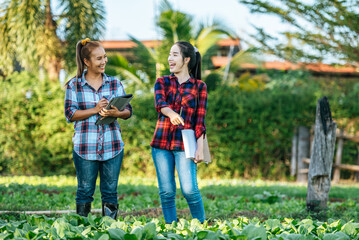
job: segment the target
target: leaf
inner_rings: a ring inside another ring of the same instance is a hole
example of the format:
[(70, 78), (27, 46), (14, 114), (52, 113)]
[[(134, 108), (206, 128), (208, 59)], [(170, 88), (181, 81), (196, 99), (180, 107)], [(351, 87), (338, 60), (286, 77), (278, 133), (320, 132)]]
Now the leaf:
[(99, 238), (97, 239), (100, 240), (109, 240), (110, 239), (109, 235), (105, 234), (104, 234)]
[(85, 236), (86, 237), (88, 233), (92, 232), (91, 231), (91, 227), (87, 227), (84, 231), (82, 231), (81, 235)]
[(131, 234), (127, 233), (124, 235), (124, 239), (127, 240), (139, 240), (139, 238), (136, 238), (138, 237), (134, 234)]
[(66, 234), (66, 232), (70, 230), (70, 226), (68, 222), (65, 222), (67, 221), (63, 218), (60, 218), (55, 221), (53, 225), (56, 229), (57, 233), (60, 238), (64, 238)]
[(198, 239), (205, 239), (207, 237), (208, 233), (208, 231), (201, 231), (197, 233), (197, 235)]
[(120, 240), (126, 239), (124, 237), (126, 233), (124, 230), (120, 229), (108, 229), (108, 232), (111, 239)]
[(323, 240), (349, 240), (350, 238), (349, 236), (342, 232), (338, 232), (334, 233), (328, 233), (324, 235)]
[(115, 222), (117, 221), (112, 218), (108, 216), (105, 216), (101, 218), (100, 223), (99, 225), (103, 227), (104, 228), (110, 227), (114, 222)]
[(314, 226), (310, 224), (302, 224), (304, 225), (300, 225), (298, 229), (298, 232), (301, 234), (305, 235), (311, 233), (314, 228), (315, 230), (315, 226)]
[(96, 216), (91, 214), (92, 213), (90, 213), (87, 218), (89, 222), (92, 227), (97, 228), (97, 224), (95, 222)]
[(173, 233), (169, 233), (165, 235), (168, 237), (167, 238), (171, 239), (180, 240), (184, 240), (184, 237), (181, 236), (177, 234)]
[(356, 234), (356, 229), (353, 223), (349, 222), (345, 224), (341, 229), (343, 232), (344, 233), (351, 236), (355, 236)]
[(131, 234), (134, 234), (137, 238), (138, 239), (142, 239), (143, 233), (143, 226), (139, 226), (135, 228), (131, 231)]
[(144, 234), (143, 238), (146, 239), (151, 239), (155, 237), (157, 232), (156, 231), (156, 224), (152, 222), (148, 223), (143, 227), (143, 234)]
[(277, 219), (267, 219), (269, 220), (265, 221), (265, 225), (267, 225), (267, 226), (272, 233), (273, 233), (279, 229), (280, 229), (282, 225), (281, 224), (279, 220)]
[(255, 239), (259, 239), (263, 240), (267, 239), (267, 235), (266, 230), (264, 227), (259, 227), (252, 225), (248, 225), (243, 229), (242, 234), (243, 234), (247, 236), (248, 240)]
[(283, 233), (279, 235), (277, 235), (277, 239), (290, 240), (313, 240), (316, 239), (312, 236), (305, 236), (301, 234), (292, 234), (294, 233), (290, 234)]

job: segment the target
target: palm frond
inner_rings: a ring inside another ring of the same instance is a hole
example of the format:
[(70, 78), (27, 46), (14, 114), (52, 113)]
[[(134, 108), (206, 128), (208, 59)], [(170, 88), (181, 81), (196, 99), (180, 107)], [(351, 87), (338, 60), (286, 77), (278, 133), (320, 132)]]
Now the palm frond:
[(135, 49), (134, 47), (134, 52), (136, 57), (136, 61), (139, 67), (137, 67), (141, 69), (145, 72), (146, 72), (149, 77), (149, 78), (154, 80), (156, 77), (156, 64), (158, 61), (159, 56), (158, 55), (156, 51), (151, 49), (146, 46), (141, 42), (135, 38), (131, 36), (129, 36), (131, 41), (132, 41), (137, 44), (136, 45)]

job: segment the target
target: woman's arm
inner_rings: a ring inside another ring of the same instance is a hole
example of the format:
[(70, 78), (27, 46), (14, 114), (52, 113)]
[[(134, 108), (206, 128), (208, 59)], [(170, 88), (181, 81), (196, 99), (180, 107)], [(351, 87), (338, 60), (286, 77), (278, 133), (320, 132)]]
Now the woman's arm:
[(207, 87), (205, 83), (203, 81), (201, 85), (199, 88), (199, 98), (198, 105), (196, 111), (196, 120), (195, 131), (195, 135), (197, 139), (201, 136), (206, 133), (205, 119), (207, 108)]
[(182, 124), (184, 127), (184, 119), (177, 113), (170, 108), (168, 107), (164, 107), (162, 108), (161, 109), (161, 113), (170, 118), (170, 121), (173, 125), (177, 125)]
[(71, 122), (76, 121), (78, 121), (86, 119), (100, 112), (101, 112), (102, 109), (107, 106), (108, 102), (108, 100), (104, 98), (98, 102), (94, 108), (92, 108), (84, 110), (76, 110), (71, 119), (70, 120)]
[(101, 110), (99, 114), (104, 117), (112, 116), (113, 117), (124, 119), (128, 119), (131, 115), (131, 111), (129, 109), (125, 108), (124, 110), (120, 111), (115, 106), (111, 106), (111, 109), (108, 109), (108, 110), (104, 108)]
[(162, 77), (157, 79), (155, 85), (154, 89), (155, 95), (155, 105), (156, 111), (161, 113), (166, 116), (170, 118), (170, 122), (174, 125), (177, 125), (182, 124), (184, 127), (184, 121), (182, 117), (177, 113), (170, 108), (170, 104), (166, 102), (165, 84), (165, 80), (164, 77)]

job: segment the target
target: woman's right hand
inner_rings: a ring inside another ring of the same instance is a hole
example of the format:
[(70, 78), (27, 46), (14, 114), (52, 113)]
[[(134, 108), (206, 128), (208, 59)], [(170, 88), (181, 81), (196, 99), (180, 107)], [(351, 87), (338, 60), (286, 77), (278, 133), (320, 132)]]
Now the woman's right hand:
[(171, 111), (173, 112), (168, 115), (169, 119), (170, 117), (170, 121), (173, 125), (177, 125), (182, 124), (184, 127), (184, 119), (177, 113), (173, 111)]
[(96, 104), (95, 108), (97, 113), (101, 112), (101, 110), (107, 106), (108, 102), (108, 100), (104, 98), (103, 98)]

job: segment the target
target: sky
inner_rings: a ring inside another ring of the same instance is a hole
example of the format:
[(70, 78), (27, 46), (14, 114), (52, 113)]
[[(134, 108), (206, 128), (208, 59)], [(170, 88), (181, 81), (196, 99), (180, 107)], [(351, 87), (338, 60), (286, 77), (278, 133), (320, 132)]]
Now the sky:
[[(240, 4), (238, 0), (170, 0), (175, 9), (192, 15), (195, 21), (209, 21), (214, 18), (219, 19), (226, 25), (230, 27), (240, 38), (247, 38), (249, 33), (256, 33), (251, 24), (262, 27), (268, 32), (272, 33), (276, 33), (280, 31), (288, 30), (289, 27), (281, 23), (279, 19), (272, 16), (249, 13), (249, 9), (244, 5)], [(106, 11), (106, 31), (104, 36), (104, 40), (128, 40), (130, 35), (140, 40), (149, 40), (160, 39), (160, 36), (155, 27), (155, 16), (158, 12), (159, 5), (161, 0), (104, 0)]]

